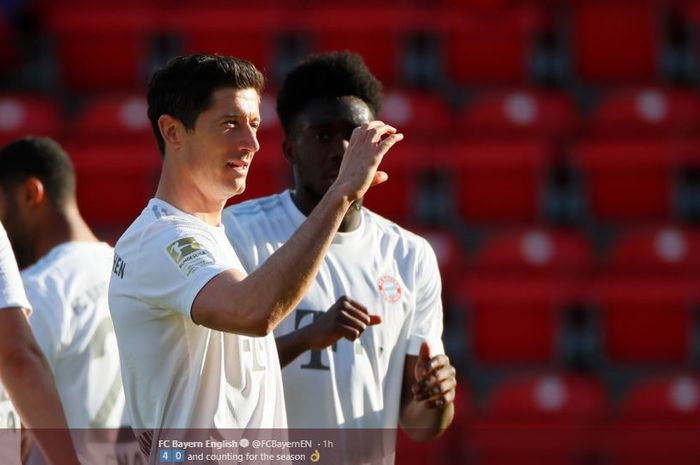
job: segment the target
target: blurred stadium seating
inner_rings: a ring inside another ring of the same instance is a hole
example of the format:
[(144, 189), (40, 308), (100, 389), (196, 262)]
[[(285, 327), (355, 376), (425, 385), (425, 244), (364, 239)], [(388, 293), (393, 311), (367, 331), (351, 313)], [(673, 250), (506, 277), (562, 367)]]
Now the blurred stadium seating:
[(446, 317), (446, 347), (461, 376), (455, 425), (437, 442), (426, 447), (400, 436), (397, 465), (534, 463), (601, 464), (699, 464), (700, 269), (700, 0), (392, 0), (379, 5), (370, 1), (268, 0), (256, 2), (201, 0), (195, 4), (179, 0), (28, 0), (0, 4), (0, 146), (26, 134), (53, 136), (66, 146), (77, 168), (79, 201), (88, 222), (108, 240), (114, 241), (155, 192), (160, 163), (143, 100), (150, 73), (174, 55), (200, 51), (226, 53), (248, 58), (265, 71), (270, 81), (262, 102), (261, 151), (256, 155), (245, 193), (232, 202), (276, 192), (290, 185), (290, 169), (280, 150), (284, 135), (274, 112), (275, 89), (287, 68), (309, 52), (347, 48), (359, 51), (387, 89), (381, 117), (407, 134), (404, 142), (383, 162), (391, 180), (369, 192), (364, 205), (424, 235), (434, 247), (443, 276)]

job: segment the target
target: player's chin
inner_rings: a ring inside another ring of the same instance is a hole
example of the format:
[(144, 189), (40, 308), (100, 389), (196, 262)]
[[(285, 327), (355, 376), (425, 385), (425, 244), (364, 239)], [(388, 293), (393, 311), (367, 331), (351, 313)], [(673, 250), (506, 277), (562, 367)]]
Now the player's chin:
[(246, 182), (245, 178), (239, 178), (230, 184), (228, 191), (229, 198), (235, 196), (240, 195), (244, 193), (246, 188)]

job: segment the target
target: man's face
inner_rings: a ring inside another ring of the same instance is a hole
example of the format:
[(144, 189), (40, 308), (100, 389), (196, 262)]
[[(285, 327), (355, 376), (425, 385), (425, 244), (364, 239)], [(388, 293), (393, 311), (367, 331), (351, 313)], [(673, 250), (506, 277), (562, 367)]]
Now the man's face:
[(239, 90), (231, 88), (222, 88), (212, 94), (210, 106), (198, 116), (193, 129), (188, 131), (183, 141), (183, 149), (184, 160), (198, 187), (207, 197), (225, 200), (244, 191), (247, 173), (254, 155), (260, 148), (256, 135), (260, 122), (260, 115), (259, 111), (260, 97), (256, 90), (252, 89)]
[(11, 243), (19, 268), (22, 269), (32, 264), (31, 251), (30, 245), (32, 241), (33, 233), (32, 229), (28, 220), (27, 212), (22, 209), (19, 202), (20, 188), (7, 186), (7, 189), (0, 187), (0, 219)]
[(322, 197), (337, 177), (343, 155), (347, 147), (352, 133), (355, 128), (374, 119), (371, 110), (365, 102), (355, 97), (313, 100), (295, 120), (287, 140), (285, 154), (294, 166), (296, 190), (304, 189), (318, 198)]

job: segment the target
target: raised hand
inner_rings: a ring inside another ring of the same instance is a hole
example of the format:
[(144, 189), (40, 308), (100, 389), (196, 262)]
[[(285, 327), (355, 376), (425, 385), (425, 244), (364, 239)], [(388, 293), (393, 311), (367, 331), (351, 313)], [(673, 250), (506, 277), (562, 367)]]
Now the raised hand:
[(416, 382), (413, 384), (412, 389), (414, 400), (425, 403), (426, 407), (431, 408), (443, 408), (454, 401), (456, 385), (456, 369), (449, 363), (449, 358), (445, 355), (430, 356), (430, 348), (427, 342), (423, 342), (420, 349), (418, 363), (416, 363), (414, 373)]
[(367, 308), (347, 296), (342, 296), (324, 313), (315, 320), (308, 328), (310, 349), (317, 350), (325, 348), (335, 343), (338, 339), (345, 338), (351, 341), (357, 340), (367, 327), (381, 323), (381, 317), (377, 315), (371, 315)]
[(403, 135), (394, 128), (380, 121), (376, 120), (357, 127), (353, 132), (343, 158), (335, 185), (352, 201), (361, 198), (370, 186), (376, 185), (387, 180), (388, 176), (384, 171), (376, 171), (382, 159), (392, 146), (403, 139)]

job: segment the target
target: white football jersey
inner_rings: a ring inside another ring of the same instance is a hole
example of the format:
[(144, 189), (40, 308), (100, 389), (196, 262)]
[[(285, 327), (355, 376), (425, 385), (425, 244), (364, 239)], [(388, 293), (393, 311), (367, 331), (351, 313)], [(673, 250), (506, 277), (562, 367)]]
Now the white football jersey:
[[(29, 310), (30, 306), (23, 287), (20, 275), (8, 237), (4, 228), (0, 222), (0, 311), (6, 311), (11, 308), (23, 308)], [(3, 464), (6, 460), (8, 464), (20, 464), (19, 437), (20, 419), (4, 388), (0, 382), (0, 431), (0, 454), (4, 457)]]
[(225, 234), (223, 226), (213, 227), (159, 199), (152, 199), (140, 215), (117, 242), (109, 290), (109, 301), (120, 351), (123, 379), (128, 409), (133, 427), (140, 431), (157, 428), (286, 428), (286, 420), (280, 368), (273, 334), (257, 338), (217, 331), (195, 324), (191, 317), (191, 307), (196, 296), (208, 281), (227, 269), (244, 270)]
[(66, 242), (55, 247), (39, 260), (22, 272), (22, 279), (33, 310), (29, 321), (35, 336), (53, 372), (69, 428), (119, 428), (123, 423), (125, 404), (120, 372), (119, 353), (107, 301), (107, 291), (113, 263), (113, 249), (105, 242)]
[[(418, 354), (422, 341), (430, 344), (432, 354), (443, 354), (441, 283), (435, 255), (426, 240), (367, 210), (362, 208), (361, 225), (356, 231), (336, 234), (314, 283), (298, 306), (275, 330), (276, 336), (284, 335), (310, 323), (345, 294), (364, 305), (369, 311), (382, 317), (382, 323), (369, 327), (354, 343), (344, 338), (324, 350), (305, 352), (282, 370), (289, 425), (295, 428), (397, 428), (405, 357)], [(247, 272), (252, 272), (293, 235), (306, 218), (293, 203), (290, 191), (247, 202), (225, 209), (223, 221), (228, 235)]]

